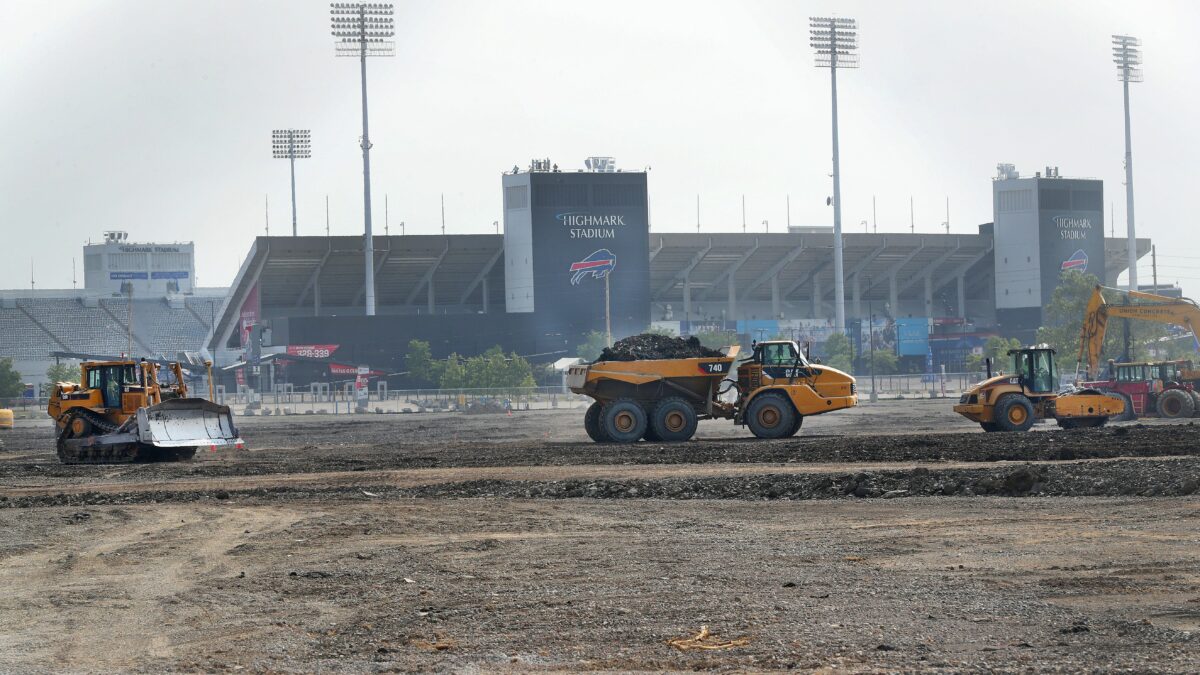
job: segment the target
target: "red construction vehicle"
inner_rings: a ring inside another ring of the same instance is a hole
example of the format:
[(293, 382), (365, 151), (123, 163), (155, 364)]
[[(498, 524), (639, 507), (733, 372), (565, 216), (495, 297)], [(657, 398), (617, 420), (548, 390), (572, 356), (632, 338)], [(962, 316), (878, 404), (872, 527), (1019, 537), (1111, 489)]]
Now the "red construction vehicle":
[(1183, 381), (1181, 362), (1119, 363), (1110, 362), (1107, 368), (1100, 374), (1103, 379), (1081, 383), (1082, 386), (1113, 394), (1125, 400), (1125, 412), (1113, 421), (1125, 421), (1144, 416), (1156, 416), (1170, 419), (1200, 416), (1200, 393), (1195, 392), (1193, 384)]

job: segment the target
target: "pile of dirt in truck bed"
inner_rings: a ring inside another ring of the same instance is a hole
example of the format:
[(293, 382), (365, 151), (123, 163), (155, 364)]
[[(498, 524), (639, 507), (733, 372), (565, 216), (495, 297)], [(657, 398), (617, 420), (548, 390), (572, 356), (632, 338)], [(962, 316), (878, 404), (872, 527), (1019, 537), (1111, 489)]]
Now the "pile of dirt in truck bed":
[(720, 352), (703, 346), (696, 337), (682, 338), (650, 333), (644, 333), (619, 340), (603, 350), (597, 361), (626, 361), (687, 358), (719, 357), (724, 355)]

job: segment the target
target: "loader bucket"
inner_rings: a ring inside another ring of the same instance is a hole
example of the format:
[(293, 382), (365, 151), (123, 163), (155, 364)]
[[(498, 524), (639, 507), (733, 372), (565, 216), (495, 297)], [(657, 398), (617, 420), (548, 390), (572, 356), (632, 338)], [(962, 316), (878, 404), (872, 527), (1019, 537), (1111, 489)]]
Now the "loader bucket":
[(137, 411), (137, 432), (141, 443), (162, 448), (179, 448), (191, 446), (234, 446), (241, 447), (242, 443), (234, 424), (230, 408), (199, 398), (168, 399), (157, 405), (142, 408)]

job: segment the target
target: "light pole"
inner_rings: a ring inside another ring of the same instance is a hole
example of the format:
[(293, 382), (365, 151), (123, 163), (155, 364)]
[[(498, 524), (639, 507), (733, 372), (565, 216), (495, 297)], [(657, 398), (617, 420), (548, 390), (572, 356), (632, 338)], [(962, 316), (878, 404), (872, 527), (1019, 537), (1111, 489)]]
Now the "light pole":
[(1126, 180), (1129, 281), (1129, 290), (1138, 290), (1137, 271), (1137, 260), (1134, 207), (1133, 166), (1131, 147), (1130, 105), (1129, 86), (1131, 82), (1141, 82), (1143, 78), (1141, 68), (1140, 39), (1122, 35), (1112, 35), (1113, 60), (1118, 69), (1118, 78), (1123, 84), (1125, 155), (1124, 159)]
[(277, 159), (289, 159), (291, 178), (292, 220), (293, 230), (293, 237), (297, 236), (297, 217), (295, 179), (295, 159), (311, 158), (310, 141), (310, 131), (306, 129), (277, 129), (272, 132), (273, 157)]
[(359, 57), (361, 78), (362, 125), (363, 131), (360, 144), (363, 156), (364, 194), (365, 311), (367, 316), (375, 316), (374, 257), (371, 212), (370, 169), (369, 151), (371, 147), (369, 138), (366, 71), (366, 56), (394, 56), (394, 42), (385, 39), (394, 36), (393, 5), (386, 3), (339, 3), (331, 3), (331, 34), (339, 39), (335, 44), (336, 56)]
[(840, 167), (838, 129), (837, 96), (837, 69), (842, 68), (857, 68), (859, 64), (857, 50), (857, 25), (854, 19), (831, 17), (810, 17), (810, 44), (816, 52), (816, 67), (829, 68), (831, 75), (832, 126), (833, 172), (834, 246), (835, 308), (835, 332), (845, 332), (845, 294), (843, 272), (843, 247), (841, 222)]

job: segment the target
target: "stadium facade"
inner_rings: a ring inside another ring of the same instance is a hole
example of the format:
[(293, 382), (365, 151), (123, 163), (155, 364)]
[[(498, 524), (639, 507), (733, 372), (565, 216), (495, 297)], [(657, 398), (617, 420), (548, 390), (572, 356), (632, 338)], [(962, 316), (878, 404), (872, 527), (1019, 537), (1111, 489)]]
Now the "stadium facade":
[[(365, 317), (363, 242), (360, 236), (256, 237), (229, 289), (196, 289), (190, 261), (185, 285), (135, 290), (132, 314), (128, 306), (129, 281), (152, 281), (156, 265), (177, 265), (174, 259), (144, 261), (147, 279), (116, 279), (110, 262), (99, 289), (0, 292), (0, 356), (16, 356), (29, 381), (38, 381), (53, 350), (112, 355), (129, 347), (128, 317), (133, 317), (133, 352), (171, 357), (180, 350), (204, 350), (221, 366), (245, 360), (253, 325), (262, 328), (262, 352), (330, 360), (276, 374), (297, 384), (349, 374), (362, 364), (381, 374), (403, 372), (403, 355), (411, 338), (429, 341), (435, 356), (476, 354), (494, 345), (546, 362), (572, 354), (590, 331), (605, 331), (606, 318), (616, 336), (641, 331), (651, 324), (683, 334), (717, 331), (736, 332), (745, 340), (783, 335), (820, 345), (833, 331), (832, 233), (826, 228), (796, 228), (786, 233), (712, 233), (652, 232), (649, 227), (645, 173), (605, 170), (565, 173), (542, 161), (501, 177), (505, 234), (375, 236), (376, 317)], [(892, 232), (844, 234), (847, 330), (861, 348), (870, 334), (879, 346), (953, 370), (992, 333), (1029, 340), (1042, 319), (1040, 312), (1063, 269), (1087, 269), (1111, 286), (1125, 269), (1126, 239), (1103, 237), (1101, 182), (1045, 177), (1021, 178), (1010, 172), (993, 181), (994, 220), (963, 234)], [(1149, 239), (1137, 240), (1139, 256), (1149, 253)]]

